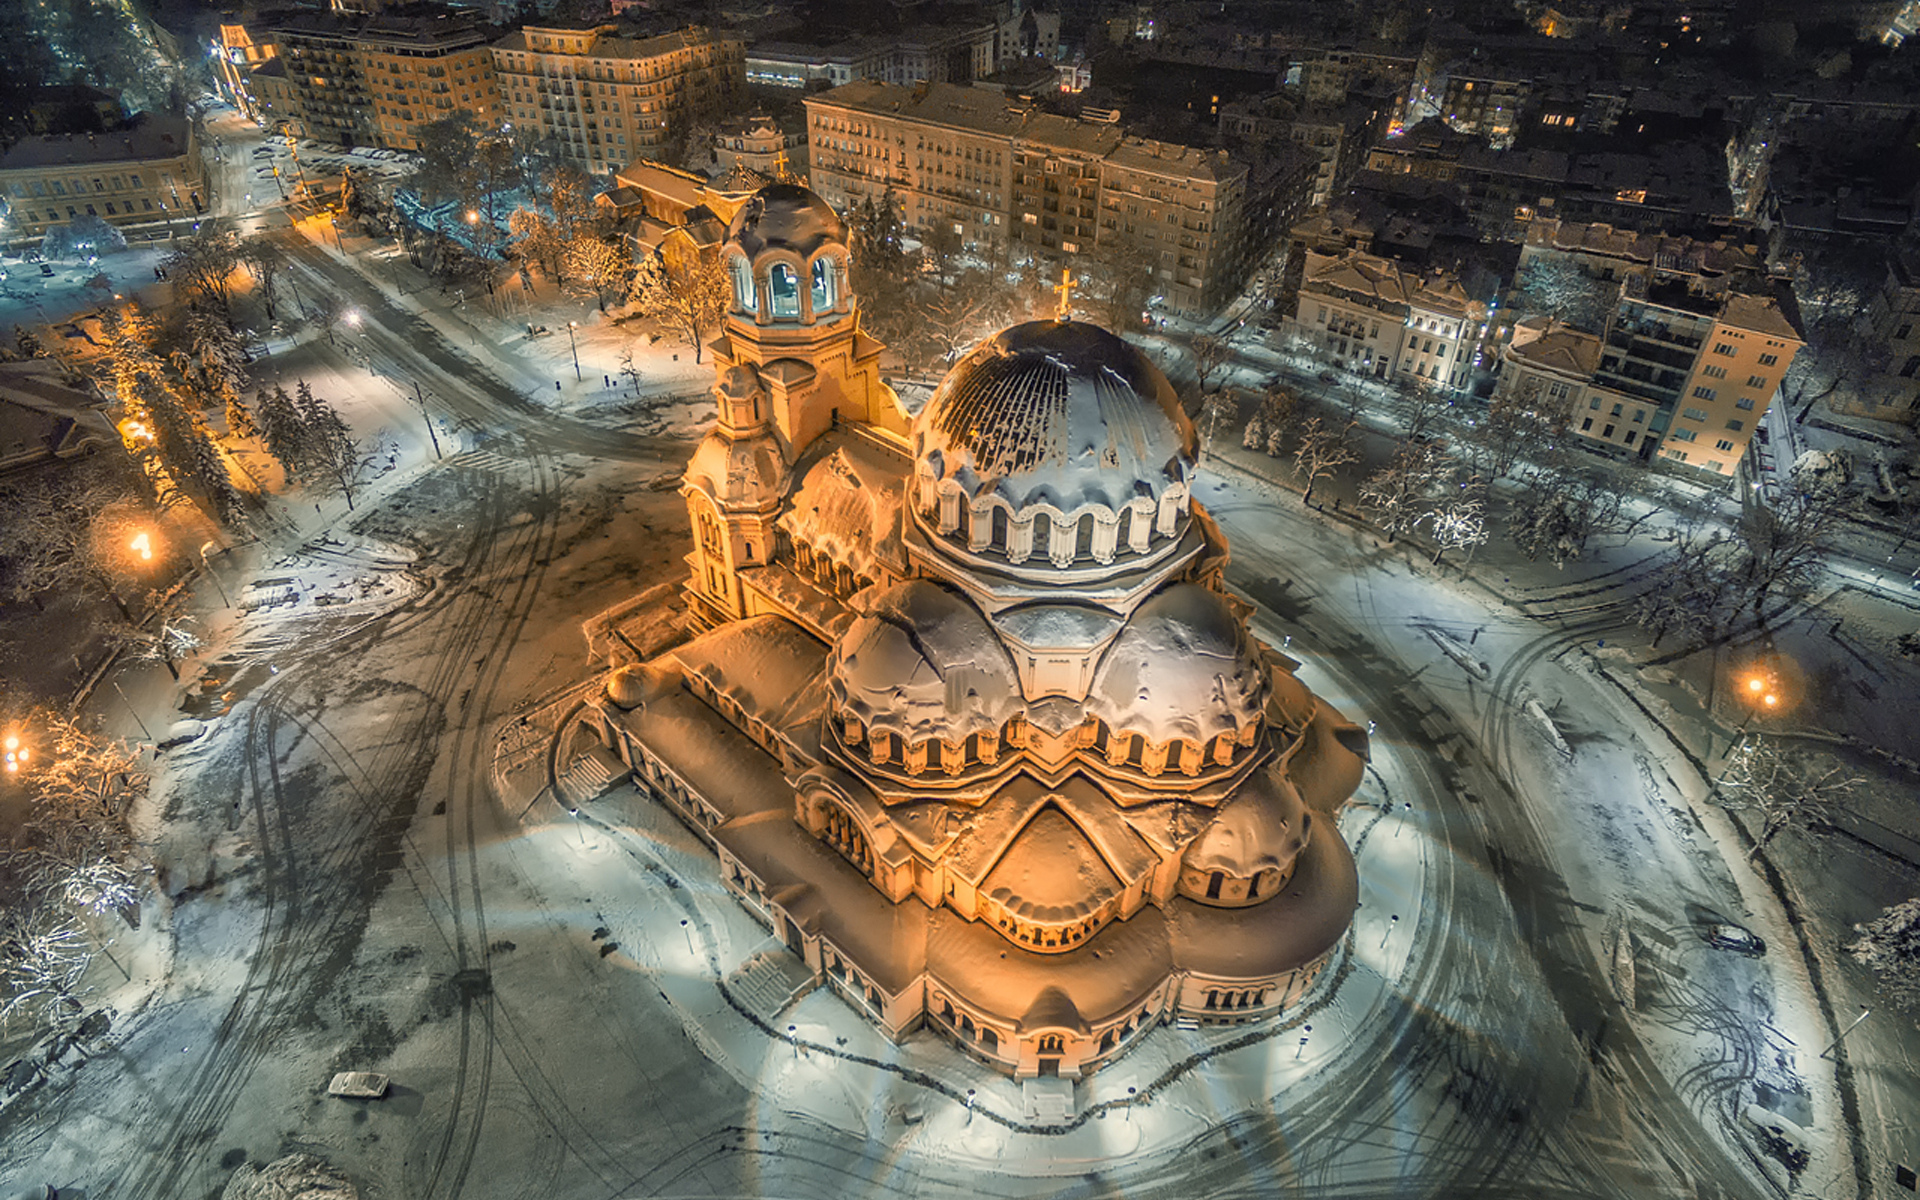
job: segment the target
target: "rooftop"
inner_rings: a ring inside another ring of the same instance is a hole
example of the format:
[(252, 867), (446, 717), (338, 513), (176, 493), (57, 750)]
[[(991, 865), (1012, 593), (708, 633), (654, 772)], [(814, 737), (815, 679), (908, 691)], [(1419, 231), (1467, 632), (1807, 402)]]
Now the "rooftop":
[(188, 153), (190, 145), (189, 125), (186, 119), (151, 113), (139, 116), (124, 129), (98, 134), (45, 135), (23, 139), (0, 156), (0, 171), (43, 168), (48, 166), (129, 163), (176, 158)]

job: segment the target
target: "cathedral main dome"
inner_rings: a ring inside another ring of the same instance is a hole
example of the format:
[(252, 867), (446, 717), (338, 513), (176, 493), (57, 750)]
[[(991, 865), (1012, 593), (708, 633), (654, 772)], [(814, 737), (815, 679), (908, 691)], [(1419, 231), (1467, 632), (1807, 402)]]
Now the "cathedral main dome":
[(1080, 322), (1044, 320), (1012, 326), (970, 352), (949, 373), (915, 423), (914, 449), (923, 477), (955, 482), (969, 498), (995, 493), (1019, 512), (1042, 502), (1065, 514), (1093, 504), (1115, 511), (1140, 497), (1157, 500), (1168, 487), (1188, 481), (1196, 455), (1196, 434), (1168, 381), (1140, 350), (1100, 327)]

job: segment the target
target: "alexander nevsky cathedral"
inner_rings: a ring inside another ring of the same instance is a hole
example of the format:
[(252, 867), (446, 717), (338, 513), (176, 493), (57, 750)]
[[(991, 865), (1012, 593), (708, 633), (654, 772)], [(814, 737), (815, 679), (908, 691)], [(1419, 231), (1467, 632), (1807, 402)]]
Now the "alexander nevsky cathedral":
[(1017, 324), (980, 345), (956, 365), (912, 419), (877, 372), (882, 347), (860, 330), (844, 222), (811, 191), (778, 183), (756, 193), (734, 217), (724, 248), (734, 295), (714, 351), (718, 420), (687, 466), (683, 487), (695, 536), (686, 598), (700, 633), (657, 660), (612, 670), (588, 717), (644, 786), (712, 846), (723, 883), (848, 1003), (896, 1039), (925, 1026), (1008, 1074), (1077, 1078), (1122, 1054), (1156, 1023), (1261, 1021), (1301, 999), (1341, 943), (1357, 902), (1356, 868), (1332, 816), (1362, 780), (1367, 735), (1295, 679), (1294, 663), (1250, 634), (1247, 606), (1224, 590), (1225, 538), (1192, 495), (1197, 437), (1165, 377), (1141, 352), (1102, 328), (1067, 319)]

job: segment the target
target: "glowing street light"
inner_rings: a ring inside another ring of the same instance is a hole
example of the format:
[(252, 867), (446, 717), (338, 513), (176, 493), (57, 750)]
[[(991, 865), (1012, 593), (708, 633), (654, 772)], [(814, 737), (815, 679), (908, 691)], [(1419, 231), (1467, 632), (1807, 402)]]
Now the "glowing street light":
[(15, 773), (28, 763), (30, 756), (30, 748), (24, 745), (17, 734), (10, 733), (4, 738), (5, 768), (8, 773)]
[(153, 554), (152, 541), (148, 532), (140, 531), (132, 538), (128, 547), (144, 561), (151, 561)]

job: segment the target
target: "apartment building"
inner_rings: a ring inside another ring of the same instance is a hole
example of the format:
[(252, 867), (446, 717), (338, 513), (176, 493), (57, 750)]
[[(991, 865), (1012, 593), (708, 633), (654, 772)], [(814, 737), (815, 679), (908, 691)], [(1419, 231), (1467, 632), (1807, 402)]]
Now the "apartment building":
[(118, 227), (192, 216), (204, 210), (204, 170), (193, 127), (183, 119), (157, 114), (143, 114), (123, 128), (107, 133), (42, 135), (24, 138), (0, 154), (0, 202), (7, 240), (41, 238), (52, 225), (63, 224), (81, 216), (97, 216)]
[(866, 81), (907, 85), (918, 83), (966, 83), (988, 76), (997, 69), (1001, 30), (992, 24), (961, 26), (927, 26), (911, 34), (888, 37), (863, 37), (822, 44), (781, 41), (759, 41), (746, 51), (745, 71), (748, 82), (757, 87), (794, 91)]
[(1309, 251), (1292, 319), (1296, 331), (1348, 370), (1458, 392), (1468, 388), (1486, 314), (1484, 306), (1468, 297), (1457, 279), (1441, 271), (1417, 273), (1392, 260), (1351, 249), (1332, 256)]
[(1626, 452), (1639, 453), (1644, 438), (1649, 446), (1658, 439), (1649, 434), (1657, 408), (1649, 402), (1594, 383), (1594, 375), (1602, 359), (1603, 341), (1599, 335), (1570, 327), (1549, 318), (1529, 318), (1516, 324), (1511, 341), (1501, 349), (1501, 370), (1494, 397), (1536, 402), (1544, 407), (1563, 408), (1570, 414), (1569, 427), (1591, 441), (1602, 442)]
[(731, 115), (745, 103), (745, 49), (740, 39), (696, 25), (664, 35), (636, 39), (619, 36), (615, 25), (577, 29), (526, 26), (493, 44), (492, 59), (508, 121), (536, 129), (563, 149), (563, 155), (590, 173), (607, 174), (639, 159), (658, 157), (697, 120)]
[(738, 166), (771, 178), (786, 174), (799, 178), (806, 177), (808, 157), (804, 116), (797, 121), (776, 119), (760, 111), (743, 118), (723, 123), (717, 132), (714, 143), (713, 166), (722, 175)]
[(464, 111), (489, 126), (500, 119), (500, 99), (487, 46), (492, 29), (462, 14), (296, 12), (273, 23), (264, 35), (280, 49), (250, 73), (251, 90), (263, 123), (283, 123), (296, 134), (345, 145), (369, 144), (400, 151), (418, 150), (417, 128)]
[[(1658, 456), (1715, 475), (1730, 477), (1804, 341), (1776, 298), (1731, 291), (1710, 291), (1679, 277), (1629, 277), (1604, 344), (1593, 382), (1655, 407), (1648, 419), (1648, 434), (1658, 435)], [(1656, 454), (1643, 435), (1640, 452), (1647, 458)]]
[(1839, 407), (1855, 415), (1912, 424), (1920, 414), (1920, 250), (1904, 245), (1890, 255), (1885, 278), (1867, 313), (1869, 351), (1878, 368), (1849, 392), (1842, 388), (1833, 395)]
[(1246, 231), (1248, 169), (1223, 153), (1127, 136), (1112, 113), (1077, 120), (1039, 111), (990, 89), (934, 84), (908, 88), (862, 81), (807, 98), (811, 186), (838, 209), (891, 194), (905, 223), (924, 232), (948, 225), (968, 249), (984, 254), (1071, 264), (1096, 254), (1137, 258), (1155, 272), (1163, 302), (1179, 312), (1210, 312), (1238, 289), (1259, 249)]

